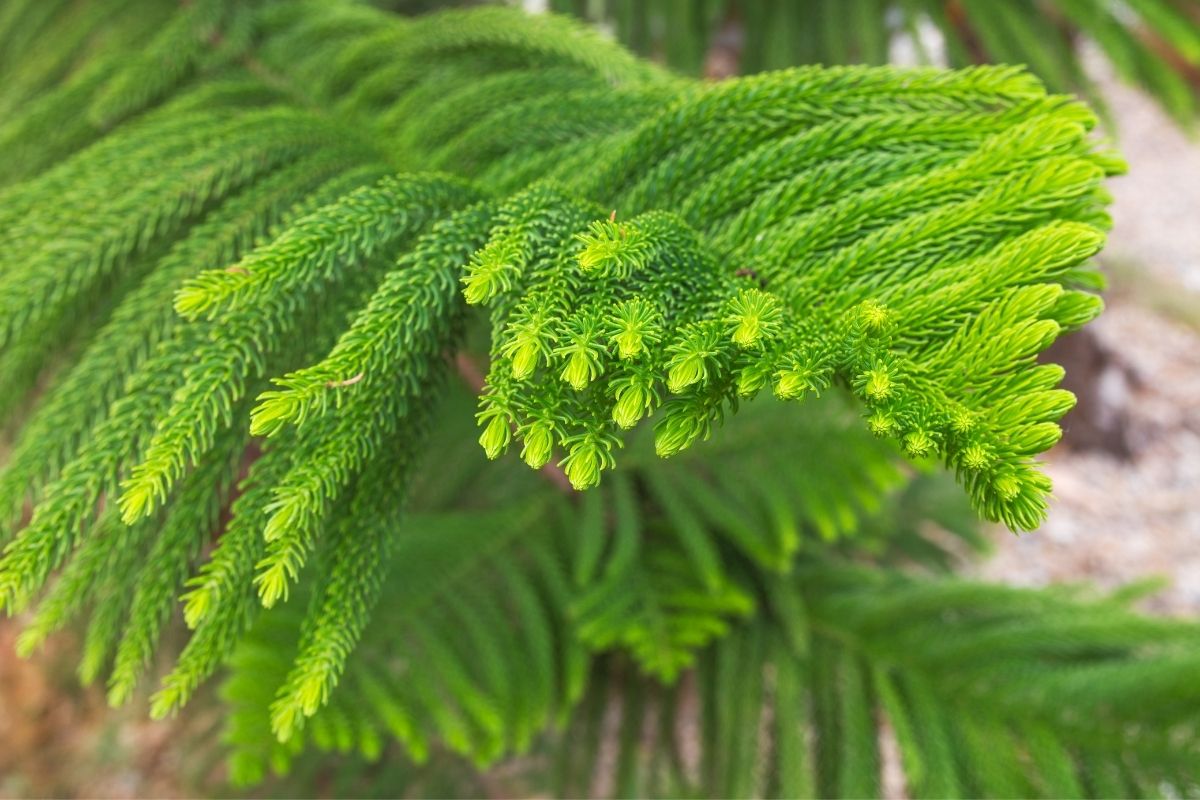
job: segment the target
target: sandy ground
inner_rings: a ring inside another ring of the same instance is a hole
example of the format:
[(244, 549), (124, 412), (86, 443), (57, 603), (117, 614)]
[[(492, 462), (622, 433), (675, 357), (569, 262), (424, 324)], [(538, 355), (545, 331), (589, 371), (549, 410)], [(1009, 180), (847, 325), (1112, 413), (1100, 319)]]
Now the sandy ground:
[(1136, 89), (1120, 83), (1112, 77), (1105, 62), (1093, 56), (1092, 71), (1099, 76), (1117, 124), (1119, 149), (1129, 166), (1129, 173), (1111, 181), (1114, 228), (1104, 255), (1105, 261), (1129, 264), (1198, 297), (1200, 292), (1200, 146), (1171, 121), (1149, 98)]

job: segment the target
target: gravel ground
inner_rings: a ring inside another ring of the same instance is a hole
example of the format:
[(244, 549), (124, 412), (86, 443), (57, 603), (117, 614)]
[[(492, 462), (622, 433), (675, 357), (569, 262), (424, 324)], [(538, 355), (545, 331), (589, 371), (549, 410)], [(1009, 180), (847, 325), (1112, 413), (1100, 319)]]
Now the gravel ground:
[(1192, 293), (1200, 293), (1200, 148), (1195, 138), (1189, 138), (1145, 93), (1115, 80), (1108, 63), (1091, 51), (1087, 60), (1091, 72), (1097, 77), (1117, 124), (1118, 148), (1129, 165), (1129, 172), (1109, 183), (1114, 199), (1111, 211), (1115, 225), (1104, 256), (1107, 261), (1127, 263)]

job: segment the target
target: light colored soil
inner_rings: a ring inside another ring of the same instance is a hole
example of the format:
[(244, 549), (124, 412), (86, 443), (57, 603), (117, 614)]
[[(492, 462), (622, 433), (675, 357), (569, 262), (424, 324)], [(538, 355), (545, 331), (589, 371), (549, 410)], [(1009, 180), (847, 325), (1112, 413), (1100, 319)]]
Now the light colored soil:
[[(202, 731), (213, 724), (211, 712), (202, 711), (197, 718), (155, 723), (149, 719), (144, 702), (115, 710), (108, 707), (101, 687), (80, 688), (74, 673), (79, 645), (68, 636), (53, 637), (46, 649), (26, 661), (15, 656), (15, 643), (21, 622), (19, 618), (0, 621), (0, 798), (58, 797), (120, 798), (135, 797), (173, 798), (189, 796), (184, 787), (201, 783), (197, 772), (206, 765), (204, 751), (214, 751), (210, 743), (197, 752), (196, 742), (212, 742)], [(199, 760), (183, 764), (192, 755)]]
[(1105, 261), (1133, 265), (1190, 293), (1200, 293), (1200, 148), (1195, 137), (1189, 138), (1147, 95), (1116, 80), (1106, 62), (1089, 51), (1089, 69), (1098, 78), (1117, 124), (1118, 149), (1130, 167), (1128, 173), (1111, 181), (1113, 230), (1104, 255)]

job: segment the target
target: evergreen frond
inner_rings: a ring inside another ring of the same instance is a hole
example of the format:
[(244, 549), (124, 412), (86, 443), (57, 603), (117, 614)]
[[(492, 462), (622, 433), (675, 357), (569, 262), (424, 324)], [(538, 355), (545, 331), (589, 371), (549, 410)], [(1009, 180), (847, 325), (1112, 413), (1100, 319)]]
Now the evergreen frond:
[[(233, 703), (229, 728), (237, 751), (234, 762), (251, 777), (269, 766), (284, 769), (306, 740), (319, 745), (334, 730), (347, 746), (372, 755), (382, 734), (394, 735), (418, 764), (429, 758), (433, 739), (483, 765), (506, 753), (528, 749), (536, 734), (580, 696), (587, 662), (581, 647), (570, 633), (564, 607), (568, 594), (563, 554), (553, 527), (535, 536), (528, 526), (543, 513), (539, 508), (480, 515), (414, 515), (404, 522), (405, 535), (395, 538), (391, 568), (372, 620), (339, 682), (338, 693), (324, 701), (298, 694), (307, 678), (318, 678), (309, 690), (321, 693), (329, 675), (330, 649), (314, 662), (313, 636), (347, 636), (328, 616), (324, 635), (319, 627), (301, 631), (303, 615), (274, 612), (266, 615), (234, 658), (232, 676), (223, 691)], [(301, 712), (314, 715), (282, 745), (272, 736), (246, 736), (248, 731), (267, 731), (302, 720)], [(288, 676), (291, 652), (299, 638), (304, 654)], [(370, 583), (338, 590), (336, 581), (331, 591), (363, 592)]]
[[(956, 548), (983, 546), (963, 508), (1025, 531), (1042, 521), (1049, 482), (1037, 464), (1074, 400), (1038, 353), (1101, 311), (1094, 257), (1107, 230), (1105, 179), (1123, 167), (1093, 136), (1094, 114), (1019, 68), (804, 67), (711, 84), (670, 75), (568, 19), (491, 6), (406, 19), (352, 0), (267, 2), (121, 0), (112, 16), (17, 0), (0, 8), (0, 143), (21, 161), (0, 167), (0, 404), (16, 442), (0, 475), (0, 607), (32, 610), (21, 651), (85, 616), (81, 677), (106, 680), (113, 703), (134, 697), (180, 596), (191, 638), (151, 702), (155, 717), (176, 712), (224, 664), (234, 776), (245, 781), (288, 768), (308, 745), (378, 757), (391, 739), (418, 765), (460, 758), (479, 768), (511, 755), (559, 749), (573, 792), (590, 788), (574, 762), (594, 757), (602, 718), (619, 707), (618, 793), (869, 795), (879, 791), (877, 737), (885, 717), (899, 742), (912, 795), (1192, 790), (1186, 718), (1194, 627), (1140, 618), (1115, 604), (899, 576), (879, 566), (898, 559), (944, 572)], [(706, 759), (699, 773), (682, 762), (671, 728), (698, 698)], [(1166, 0), (1130, 4), (1157, 29), (1175, 17)], [(88, 47), (33, 56), (38, 40)], [(491, 463), (513, 448), (533, 471)], [(874, 60), (884, 45), (865, 31), (860, 46)], [(1187, 32), (1169, 38), (1189, 54)]]
[[(1198, 737), (1194, 718), (1195, 624), (1142, 618), (1113, 600), (1081, 599), (1056, 591), (1030, 591), (946, 580), (915, 580), (894, 574), (818, 561), (802, 568), (773, 595), (763, 617), (732, 632), (706, 651), (692, 676), (677, 688), (664, 689), (626, 672), (597, 672), (588, 692), (621, 696), (621, 735), (594, 729), (604, 722), (583, 712), (548, 747), (566, 765), (554, 790), (559, 795), (590, 795), (598, 740), (613, 737), (619, 763), (628, 765), (613, 796), (842, 797), (879, 796), (884, 767), (881, 741), (893, 737), (899, 749), (906, 795), (917, 797), (1085, 797), (1138, 796), (1163, 791), (1187, 795), (1196, 789)], [(698, 752), (685, 752), (691, 725), (698, 725)], [(796, 636), (797, 613), (791, 602), (802, 607), (804, 623)]]
[(117, 398), (128, 376), (173, 332), (177, 319), (169, 304), (178, 284), (202, 265), (231, 261), (280, 222), (296, 212), (292, 210), (329, 180), (332, 189), (342, 189), (347, 184), (329, 179), (354, 163), (345, 156), (333, 151), (314, 154), (274, 173), (209, 213), (191, 232), (172, 247), (138, 286), (126, 294), (74, 366), (56, 383), (24, 423), (18, 443), (0, 475), (0, 507), (5, 515), (16, 514), (27, 492), (38, 489), (72, 453), (92, 424), (106, 413), (109, 404)]
[(218, 36), (225, 16), (229, 14), (232, 4), (225, 0), (198, 0), (173, 17), (136, 57), (129, 60), (106, 83), (87, 109), (88, 118), (99, 128), (107, 128), (152, 104), (184, 80), (205, 54), (210, 41)]
[(272, 242), (257, 249), (229, 268), (208, 271), (185, 283), (176, 298), (176, 310), (193, 319), (204, 313), (212, 329), (221, 331), (195, 353), (196, 362), (139, 462), (123, 485), (120, 503), (127, 522), (148, 514), (161, 501), (186, 464), (208, 449), (216, 425), (230, 423), (233, 407), (246, 393), (246, 383), (278, 362), (290, 334), (301, 328), (297, 305), (304, 294), (322, 290), (331, 294), (348, 285), (370, 281), (372, 258), (388, 251), (397, 241), (420, 230), (429, 218), (475, 198), (465, 186), (438, 178), (414, 178), (404, 182), (387, 177), (373, 187), (363, 187), (297, 221)]
[(182, 597), (184, 621), (194, 632), (152, 701), (151, 712), (156, 718), (178, 711), (199, 687), (231, 654), (261, 608), (256, 599), (252, 582), (255, 566), (260, 559), (265, 545), (261, 533), (267, 518), (267, 507), (274, 484), (288, 469), (291, 453), (282, 440), (275, 440), (250, 464), (246, 477), (238, 484), (239, 494), (230, 505), (230, 518), (210, 556), (186, 585), (187, 591)]
[[(664, 59), (671, 67), (695, 74), (708, 67), (704, 57), (715, 46), (746, 73), (804, 64), (886, 63), (891, 41), (904, 36), (921, 62), (930, 63), (942, 58), (957, 68), (984, 62), (1027, 64), (1056, 91), (1077, 91), (1102, 108), (1104, 99), (1088, 74), (1080, 42), (1088, 39), (1098, 45), (1122, 78), (1146, 89), (1181, 125), (1194, 126), (1198, 100), (1187, 71), (1200, 65), (1200, 24), (1188, 0), (1140, 0), (1119, 6), (1104, 0), (1018, 0), (1000, 3), (976, 0), (948, 4), (934, 0), (800, 0), (784, 4), (720, 2), (696, 5), (659, 0), (601, 5), (565, 0), (550, 3), (555, 10), (613, 24), (618, 39), (640, 54)], [(728, 44), (730, 26), (741, 32), (740, 47)]]

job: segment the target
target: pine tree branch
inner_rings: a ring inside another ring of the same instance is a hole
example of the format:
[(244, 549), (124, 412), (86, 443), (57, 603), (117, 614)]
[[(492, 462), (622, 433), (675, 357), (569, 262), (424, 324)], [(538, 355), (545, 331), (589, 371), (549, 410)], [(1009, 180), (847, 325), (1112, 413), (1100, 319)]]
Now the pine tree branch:
[[(454, 364), (457, 372), (464, 384), (476, 394), (482, 393), (485, 385), (484, 375), (478, 364), (467, 354), (461, 351), (454, 355)], [(574, 498), (577, 494), (562, 468), (553, 462), (548, 462), (539, 469), (539, 473), (556, 488), (570, 496)]]
[[(289, 761), (305, 743), (348, 742), (378, 754), (385, 729), (419, 758), (442, 744), (483, 764), (529, 748), (540, 731), (579, 702), (595, 653), (614, 650), (667, 681), (729, 635), (719, 671), (737, 678), (720, 738), (742, 765), (763, 653), (778, 649), (742, 621), (771, 603), (788, 643), (804, 641), (802, 604), (770, 598), (772, 583), (828, 545), (858, 555), (938, 560), (917, 529), (939, 513), (885, 499), (903, 484), (898, 451), (955, 469), (979, 512), (1025, 530), (1040, 522), (1049, 485), (1033, 459), (1059, 437), (1058, 419), (1072, 403), (1057, 368), (1034, 366), (1038, 350), (1099, 312), (1098, 277), (1086, 262), (1104, 243), (1104, 178), (1121, 167), (1087, 135), (1095, 116), (1019, 69), (806, 68), (706, 84), (665, 75), (566, 19), (491, 7), (406, 21), (359, 2), (197, 3), (222, 21), (218, 40), (200, 13), (180, 18), (98, 102), (60, 100), (22, 138), (74, 104), (117, 126), (92, 147), (5, 193), (0, 213), (0, 339), (0, 374), (16, 374), (73, 335), (93, 341), (49, 395), (64, 398), (27, 425), (18, 463), (0, 476), (0, 514), (11, 516), (30, 489), (37, 507), (0, 560), (0, 602), (22, 607), (63, 567), (27, 644), (89, 612), (84, 674), (98, 678), (120, 637), (113, 698), (133, 690), (214, 517), (225, 530), (183, 601), (193, 638), (153, 703), (156, 716), (175, 710), (231, 654), (253, 689), (230, 741)], [(480, 444), (491, 459), (516, 442), (526, 463), (577, 504), (560, 504), (538, 484), (460, 459), (472, 419), (462, 394), (439, 394), (451, 365), (479, 397)], [(814, 691), (850, 732), (871, 734), (867, 665), (836, 658), (854, 692), (829, 679)], [(70, 312), (102, 290), (118, 297), (143, 266), (152, 272), (98, 330)], [(458, 351), (466, 302), (486, 309), (492, 339), (486, 361)], [(442, 510), (469, 485), (469, 509), (399, 522), (396, 501), (410, 493)], [(246, 419), (267, 448), (232, 490)], [(714, 761), (712, 788), (746, 796), (753, 785)], [(129, 528), (111, 512), (94, 526), (95, 507), (114, 502), (122, 477)], [(389, 654), (413, 654), (403, 677), (371, 652), (383, 634)], [(432, 447), (425, 430), (442, 398), (465, 404), (440, 415)], [(298, 647), (253, 648), (272, 626)], [(873, 790), (855, 781), (815, 784), (830, 794)], [(890, 714), (909, 696), (885, 675)], [(803, 677), (795, 670), (778, 683), (797, 698)], [(407, 491), (411, 472), (423, 466), (432, 479)], [(621, 450), (626, 468), (601, 481)], [(512, 520), (482, 510), (512, 503)], [(846, 754), (845, 764), (861, 769), (866, 751)], [(799, 410), (791, 402), (838, 387)]]

